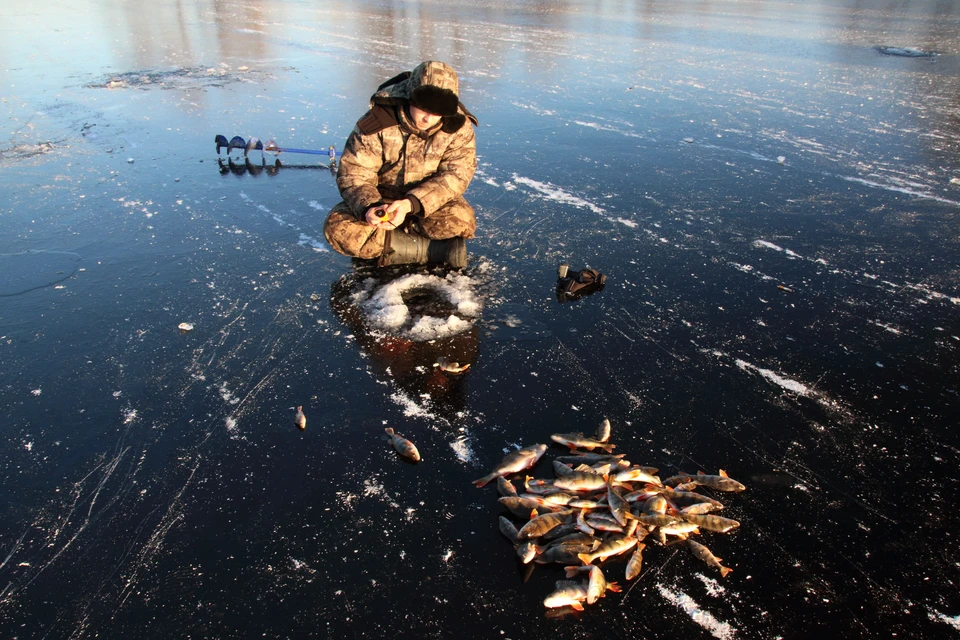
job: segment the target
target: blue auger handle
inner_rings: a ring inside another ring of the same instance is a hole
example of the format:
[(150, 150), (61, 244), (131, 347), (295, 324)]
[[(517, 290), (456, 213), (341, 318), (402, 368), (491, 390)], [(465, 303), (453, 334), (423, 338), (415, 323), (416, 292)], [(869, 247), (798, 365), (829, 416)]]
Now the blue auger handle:
[(331, 146), (328, 150), (313, 150), (293, 148), (286, 148), (276, 147), (266, 148), (263, 150), (270, 152), (283, 152), (307, 154), (335, 156), (337, 152), (335, 148)]

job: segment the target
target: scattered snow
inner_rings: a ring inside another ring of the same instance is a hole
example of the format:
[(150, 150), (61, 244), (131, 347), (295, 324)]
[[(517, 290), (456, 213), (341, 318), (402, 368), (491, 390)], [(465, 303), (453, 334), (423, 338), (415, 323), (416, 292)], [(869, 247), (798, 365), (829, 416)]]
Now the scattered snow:
[(431, 404), (429, 396), (421, 397), (422, 403), (419, 403), (407, 394), (398, 390), (389, 396), (390, 400), (401, 407), (403, 411), (403, 415), (407, 417), (416, 417), (432, 419), (437, 417), (432, 413), (430, 409)]
[[(473, 321), (480, 313), (482, 305), (472, 289), (476, 282), (467, 276), (451, 273), (444, 278), (433, 275), (415, 274), (407, 275), (379, 286), (374, 286), (372, 279), (367, 283), (370, 288), (357, 294), (358, 304), (374, 327), (393, 333), (417, 342), (424, 342), (460, 334), (473, 327)], [(403, 297), (406, 292), (429, 289), (439, 298), (445, 299), (455, 311), (447, 316), (413, 315)]]

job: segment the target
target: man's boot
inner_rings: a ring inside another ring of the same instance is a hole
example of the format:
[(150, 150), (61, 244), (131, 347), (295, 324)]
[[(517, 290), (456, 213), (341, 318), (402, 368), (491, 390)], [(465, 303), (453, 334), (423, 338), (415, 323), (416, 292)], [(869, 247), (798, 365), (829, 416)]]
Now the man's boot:
[(446, 264), (455, 269), (465, 268), (467, 262), (466, 243), (464, 239), (459, 237), (443, 240), (432, 240), (413, 233), (398, 231), (387, 231), (383, 251), (379, 260), (379, 266), (384, 266), (406, 264), (422, 264), (429, 263)]

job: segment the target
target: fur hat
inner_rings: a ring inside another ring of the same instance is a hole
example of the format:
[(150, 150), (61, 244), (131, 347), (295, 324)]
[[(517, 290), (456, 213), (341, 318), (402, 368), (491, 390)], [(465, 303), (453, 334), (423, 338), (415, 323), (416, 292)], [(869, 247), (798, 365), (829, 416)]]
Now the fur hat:
[(428, 84), (424, 84), (413, 90), (410, 96), (410, 103), (416, 107), (431, 114), (443, 116), (454, 116), (458, 114), (459, 101), (458, 97), (452, 90)]
[(371, 108), (376, 104), (395, 105), (403, 105), (410, 104), (429, 113), (442, 116), (442, 130), (448, 133), (453, 133), (463, 127), (468, 120), (476, 126), (477, 120), (459, 100), (459, 81), (456, 71), (447, 64), (437, 61), (424, 61), (411, 71), (402, 73), (382, 84), (371, 98)]

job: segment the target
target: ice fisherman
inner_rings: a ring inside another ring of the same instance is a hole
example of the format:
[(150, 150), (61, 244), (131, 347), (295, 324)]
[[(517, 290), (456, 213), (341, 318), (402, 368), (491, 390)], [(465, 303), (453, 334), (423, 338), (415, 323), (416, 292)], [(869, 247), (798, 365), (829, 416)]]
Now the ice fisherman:
[(363, 259), (377, 259), (380, 266), (402, 264), (445, 263), (456, 269), (466, 266), (466, 239), (473, 238), (476, 227), (475, 211), (463, 197), (477, 166), (474, 127), (479, 122), (459, 100), (459, 80), (455, 70), (443, 62), (427, 61), (383, 83), (370, 99), (370, 109), (356, 124), (346, 143), (337, 172), (337, 184), (343, 201), (332, 208), (325, 223), (324, 234), (332, 248), (342, 254)]

